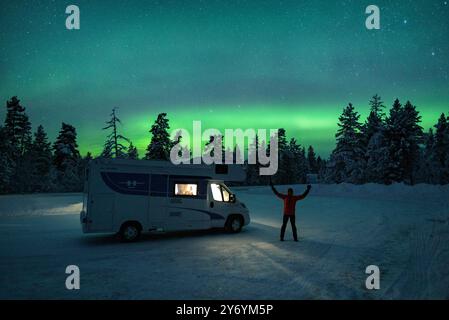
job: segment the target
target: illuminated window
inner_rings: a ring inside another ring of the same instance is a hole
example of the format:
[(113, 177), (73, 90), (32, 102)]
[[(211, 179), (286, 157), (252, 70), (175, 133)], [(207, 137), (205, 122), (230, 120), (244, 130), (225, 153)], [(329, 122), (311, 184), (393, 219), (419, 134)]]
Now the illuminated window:
[(178, 183), (176, 184), (175, 185), (175, 195), (180, 196), (197, 196), (198, 194), (198, 185), (196, 184), (188, 184)]
[(222, 185), (221, 190), (222, 188), (223, 201), (225, 202), (229, 202), (230, 200), (230, 194), (228, 190), (226, 190)]
[(211, 184), (211, 189), (214, 201), (226, 202), (230, 202), (231, 201), (230, 196), (231, 192), (230, 194), (229, 190), (222, 185), (214, 183)]
[(218, 184), (212, 183), (211, 185), (211, 189), (213, 197), (214, 200), (222, 202), (223, 200), (222, 194), (221, 191), (221, 186)]

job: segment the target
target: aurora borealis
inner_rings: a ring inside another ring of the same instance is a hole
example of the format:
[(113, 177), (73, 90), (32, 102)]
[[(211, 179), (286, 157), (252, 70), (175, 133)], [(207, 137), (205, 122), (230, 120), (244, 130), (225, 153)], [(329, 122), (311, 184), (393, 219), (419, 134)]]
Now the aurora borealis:
[[(100, 152), (106, 133), (101, 130), (112, 108), (116, 107), (123, 123), (122, 132), (138, 146), (141, 156), (150, 139), (149, 129), (159, 112), (167, 112), (172, 128), (191, 128), (193, 120), (201, 120), (204, 128), (286, 128), (289, 137), (294, 136), (304, 145), (312, 144), (319, 154), (327, 155), (334, 145), (337, 118), (348, 102), (352, 102), (363, 117), (367, 115), (369, 98), (379, 92), (388, 108), (397, 96), (403, 102), (409, 99), (416, 105), (423, 118), (422, 126), (427, 129), (436, 122), (440, 113), (449, 111), (449, 5), (447, 1), (300, 1), (86, 1), (15, 1), (3, 4), (0, 15), (0, 97), (3, 103), (16, 94), (27, 109), (34, 128), (42, 123), (53, 141), (63, 120), (77, 127), (80, 152)], [(379, 5), (381, 12), (381, 30), (365, 29), (365, 7), (371, 4)], [(68, 31), (65, 27), (65, 8), (70, 4), (78, 5), (81, 12), (81, 29)], [(5, 109), (2, 105), (0, 120), (4, 119)]]

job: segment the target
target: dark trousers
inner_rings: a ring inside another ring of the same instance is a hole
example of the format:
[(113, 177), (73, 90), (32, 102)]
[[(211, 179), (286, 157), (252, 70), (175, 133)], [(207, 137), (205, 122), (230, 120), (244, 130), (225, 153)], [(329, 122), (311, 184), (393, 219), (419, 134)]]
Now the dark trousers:
[(290, 221), (293, 233), (293, 236), (295, 240), (298, 240), (297, 233), (297, 229), (295, 223), (295, 217), (294, 215), (288, 216), (289, 215), (284, 215), (283, 218), (283, 223), (281, 228), (281, 232), (280, 237), (282, 241), (284, 238), (286, 228), (289, 218), (290, 220)]

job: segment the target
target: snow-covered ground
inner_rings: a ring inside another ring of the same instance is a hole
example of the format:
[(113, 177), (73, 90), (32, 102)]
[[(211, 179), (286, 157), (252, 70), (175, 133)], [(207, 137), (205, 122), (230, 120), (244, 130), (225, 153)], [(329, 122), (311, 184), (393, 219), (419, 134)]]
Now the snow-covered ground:
[[(0, 298), (39, 299), (98, 299), (307, 299), (385, 299), (424, 298), (449, 299), (449, 187), (420, 185), (412, 187), (400, 185), (387, 186), (371, 185), (357, 186), (343, 185), (315, 185), (309, 197), (297, 205), (297, 223), (300, 234), (300, 243), (291, 241), (291, 230), (288, 226), (285, 243), (278, 241), (281, 216), (281, 203), (267, 187), (234, 188), (238, 198), (244, 201), (251, 210), (252, 223), (239, 234), (226, 234), (220, 231), (190, 232), (161, 235), (145, 235), (139, 243), (121, 244), (113, 235), (82, 235), (79, 223), (81, 194), (17, 195), (0, 197)], [(71, 264), (79, 265), (81, 273), (81, 290), (65, 290), (65, 267)], [(381, 272), (380, 291), (368, 291), (365, 287), (365, 267), (372, 264), (378, 265)], [(305, 186), (295, 186), (296, 192), (302, 192)], [(280, 192), (287, 188), (279, 187)]]

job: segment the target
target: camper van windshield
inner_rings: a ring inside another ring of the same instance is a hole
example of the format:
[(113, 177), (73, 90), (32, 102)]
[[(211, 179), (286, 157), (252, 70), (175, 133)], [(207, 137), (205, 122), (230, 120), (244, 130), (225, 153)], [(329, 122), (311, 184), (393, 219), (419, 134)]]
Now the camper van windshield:
[(213, 197), (213, 198), (215, 201), (226, 202), (230, 202), (231, 200), (230, 194), (231, 194), (229, 190), (223, 185), (215, 183), (212, 183), (211, 185), (211, 189)]

